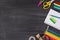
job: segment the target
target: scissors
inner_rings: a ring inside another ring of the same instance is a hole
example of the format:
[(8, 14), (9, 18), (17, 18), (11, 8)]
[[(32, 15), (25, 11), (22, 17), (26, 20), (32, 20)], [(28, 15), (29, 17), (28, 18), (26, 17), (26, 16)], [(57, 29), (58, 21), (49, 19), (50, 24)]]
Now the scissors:
[(39, 0), (38, 6), (41, 6), (44, 1), (45, 0), (41, 0), (40, 2)]
[(51, 5), (54, 0), (50, 0), (52, 1), (44, 2), (43, 5), (43, 9), (46, 9), (50, 8)]

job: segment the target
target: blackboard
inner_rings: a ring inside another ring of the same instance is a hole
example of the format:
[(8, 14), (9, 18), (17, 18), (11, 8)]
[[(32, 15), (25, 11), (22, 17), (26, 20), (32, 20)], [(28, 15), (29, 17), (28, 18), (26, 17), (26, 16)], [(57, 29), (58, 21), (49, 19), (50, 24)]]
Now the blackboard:
[(38, 33), (43, 34), (47, 26), (48, 25), (44, 24), (44, 21), (49, 10), (44, 11), (42, 8), (43, 7), (38, 7), (37, 4), (34, 3), (34, 0), (0, 0), (0, 40), (28, 40), (29, 36), (34, 35), (36, 35)]

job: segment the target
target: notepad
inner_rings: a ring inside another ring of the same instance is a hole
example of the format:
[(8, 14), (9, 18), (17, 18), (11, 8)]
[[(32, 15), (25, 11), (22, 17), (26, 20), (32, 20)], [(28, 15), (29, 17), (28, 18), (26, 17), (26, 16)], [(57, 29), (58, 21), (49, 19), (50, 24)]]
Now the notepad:
[(50, 9), (50, 10), (44, 22), (44, 23), (53, 27), (57, 29), (58, 30), (60, 30), (60, 13), (52, 9)]

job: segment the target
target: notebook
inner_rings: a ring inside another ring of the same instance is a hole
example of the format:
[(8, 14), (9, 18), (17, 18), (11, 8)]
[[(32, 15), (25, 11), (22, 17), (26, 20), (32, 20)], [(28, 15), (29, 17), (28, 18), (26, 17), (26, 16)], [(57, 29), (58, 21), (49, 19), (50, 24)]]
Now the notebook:
[(58, 30), (60, 30), (60, 13), (52, 9), (50, 9), (50, 10), (44, 22), (44, 23), (53, 27), (57, 29)]

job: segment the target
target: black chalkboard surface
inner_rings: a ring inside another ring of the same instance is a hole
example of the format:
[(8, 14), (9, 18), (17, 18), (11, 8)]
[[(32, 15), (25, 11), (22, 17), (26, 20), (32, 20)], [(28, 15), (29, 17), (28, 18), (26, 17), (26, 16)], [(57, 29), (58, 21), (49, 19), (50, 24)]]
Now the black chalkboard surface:
[(40, 7), (37, 7), (37, 4), (34, 3), (34, 0), (0, 0), (0, 40), (28, 40), (29, 36), (34, 35), (38, 33), (43, 34), (45, 30), (47, 25), (44, 24), (44, 20), (48, 12), (48, 11), (49, 10), (45, 11)]

